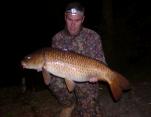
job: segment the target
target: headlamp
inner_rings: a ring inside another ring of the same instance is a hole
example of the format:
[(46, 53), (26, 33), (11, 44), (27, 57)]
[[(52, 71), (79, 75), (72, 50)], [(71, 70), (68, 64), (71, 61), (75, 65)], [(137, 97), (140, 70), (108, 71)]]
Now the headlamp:
[(70, 8), (72, 9), (66, 10), (66, 13), (69, 13), (73, 15), (79, 15), (83, 16), (84, 14), (84, 12), (80, 11), (79, 10), (75, 8)]

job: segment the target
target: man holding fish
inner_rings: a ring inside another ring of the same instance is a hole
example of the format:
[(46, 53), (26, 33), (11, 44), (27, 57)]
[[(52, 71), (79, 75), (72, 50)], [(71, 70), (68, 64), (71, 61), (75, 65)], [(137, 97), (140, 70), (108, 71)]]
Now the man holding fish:
[(125, 77), (111, 69), (106, 65), (105, 57), (104, 54), (100, 35), (94, 31), (83, 26), (84, 19), (85, 17), (84, 12), (84, 8), (78, 3), (70, 3), (66, 8), (64, 16), (66, 24), (64, 29), (54, 35), (52, 39), (52, 43), (51, 48), (44, 48), (29, 55), (25, 57), (22, 61), (22, 67), (29, 69), (34, 69), (38, 71), (42, 71), (45, 83), (53, 93), (56, 97), (63, 108), (60, 113), (59, 117), (103, 117), (102, 107), (100, 105), (98, 97), (99, 97), (99, 81), (104, 81), (108, 83), (110, 87), (113, 96), (116, 101), (121, 97), (123, 90), (127, 90), (129, 87), (129, 83)]
[[(70, 3), (66, 8), (64, 16), (66, 24), (64, 29), (56, 34), (53, 38), (52, 43), (52, 47), (54, 48), (58, 48), (65, 51), (71, 51), (91, 57), (99, 60), (105, 63), (106, 63), (101, 41), (101, 38), (97, 33), (90, 29), (83, 27), (82, 25), (84, 21), (85, 16), (84, 15), (84, 7), (77, 3)], [(88, 82), (84, 83), (76, 83), (74, 93), (69, 93), (63, 79), (51, 77), (49, 84), (50, 89), (53, 91), (59, 101), (64, 107), (64, 108), (61, 113), (62, 117), (65, 117), (64, 113), (70, 114), (70, 112), (73, 108), (73, 110), (71, 117), (102, 117), (101, 108), (103, 108), (99, 105), (98, 101), (99, 89), (99, 82), (92, 83)], [(91, 82), (95, 81), (95, 78), (91, 80), (93, 81)]]

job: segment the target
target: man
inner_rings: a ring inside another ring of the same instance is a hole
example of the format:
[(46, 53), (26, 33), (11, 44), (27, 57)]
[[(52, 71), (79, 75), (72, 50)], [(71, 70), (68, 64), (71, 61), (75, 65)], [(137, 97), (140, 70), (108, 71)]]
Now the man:
[[(84, 13), (84, 8), (78, 3), (71, 3), (66, 7), (64, 16), (66, 25), (65, 24), (65, 28), (53, 36), (52, 41), (52, 47), (54, 48), (58, 48), (65, 51), (72, 51), (97, 59), (106, 63), (105, 60), (104, 54), (101, 41), (101, 37), (94, 31), (90, 29), (83, 27), (83, 23), (85, 18)], [(64, 82), (64, 79), (58, 78), (53, 77), (55, 76), (51, 76), (51, 77), (49, 81), (49, 79), (45, 81), (49, 86), (49, 88), (54, 94), (57, 98), (59, 102), (63, 107), (59, 117), (102, 117), (101, 108), (98, 102), (99, 89), (99, 85), (95, 78), (92, 78), (91, 81), (92, 83), (88, 82), (84, 83), (76, 83), (76, 87), (75, 88), (74, 93), (69, 93), (67, 88)], [(47, 71), (43, 71), (44, 78), (45, 77), (50, 77), (46, 72)]]

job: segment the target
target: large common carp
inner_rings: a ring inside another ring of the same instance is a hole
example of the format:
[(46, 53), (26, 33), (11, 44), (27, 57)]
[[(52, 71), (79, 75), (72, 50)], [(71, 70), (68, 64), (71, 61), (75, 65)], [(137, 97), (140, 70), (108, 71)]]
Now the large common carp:
[(91, 78), (97, 78), (98, 81), (104, 81), (108, 83), (110, 87), (112, 93), (115, 100), (117, 100), (121, 97), (123, 89), (124, 90), (130, 89), (129, 88), (129, 83), (127, 79), (119, 73), (113, 70), (106, 65), (100, 61), (75, 53), (66, 51), (62, 51), (57, 49), (49, 48), (43, 48), (41, 49), (36, 51), (26, 56), (25, 57), (21, 62), (23, 68), (29, 69), (33, 69), (38, 71), (42, 71), (42, 69), (44, 69), (53, 75), (60, 77), (65, 79), (67, 87), (69, 91), (73, 91), (75, 82), (83, 82), (90, 81)]

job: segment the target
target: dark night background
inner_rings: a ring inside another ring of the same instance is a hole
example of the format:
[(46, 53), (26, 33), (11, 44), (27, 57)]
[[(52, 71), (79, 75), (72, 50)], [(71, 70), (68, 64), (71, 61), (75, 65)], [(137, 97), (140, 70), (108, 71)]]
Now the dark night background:
[[(84, 25), (98, 32), (102, 37), (103, 44), (107, 62), (113, 68), (121, 72), (126, 75), (131, 68), (135, 68), (144, 70), (144, 68), (150, 69), (150, 62), (151, 56), (150, 52), (151, 48), (151, 43), (150, 28), (151, 20), (150, 7), (148, 2), (144, 0), (143, 1), (131, 0), (111, 0), (106, 1), (110, 1), (107, 3), (103, 2), (106, 0), (82, 0), (80, 1), (85, 5), (86, 9), (86, 17)], [(46, 3), (39, 1), (28, 0), (26, 1), (16, 1), (5, 3), (5, 7), (3, 9), (3, 17), (2, 15), (3, 22), (1, 42), (1, 61), (2, 65), (1, 70), (0, 86), (20, 85), (22, 77), (26, 76), (26, 72), (22, 71), (20, 64), (20, 60), (27, 54), (39, 48), (51, 45), (51, 38), (53, 35), (64, 27), (64, 19), (63, 15), (64, 9), (65, 4), (72, 0), (55, 0), (45, 1)]]

